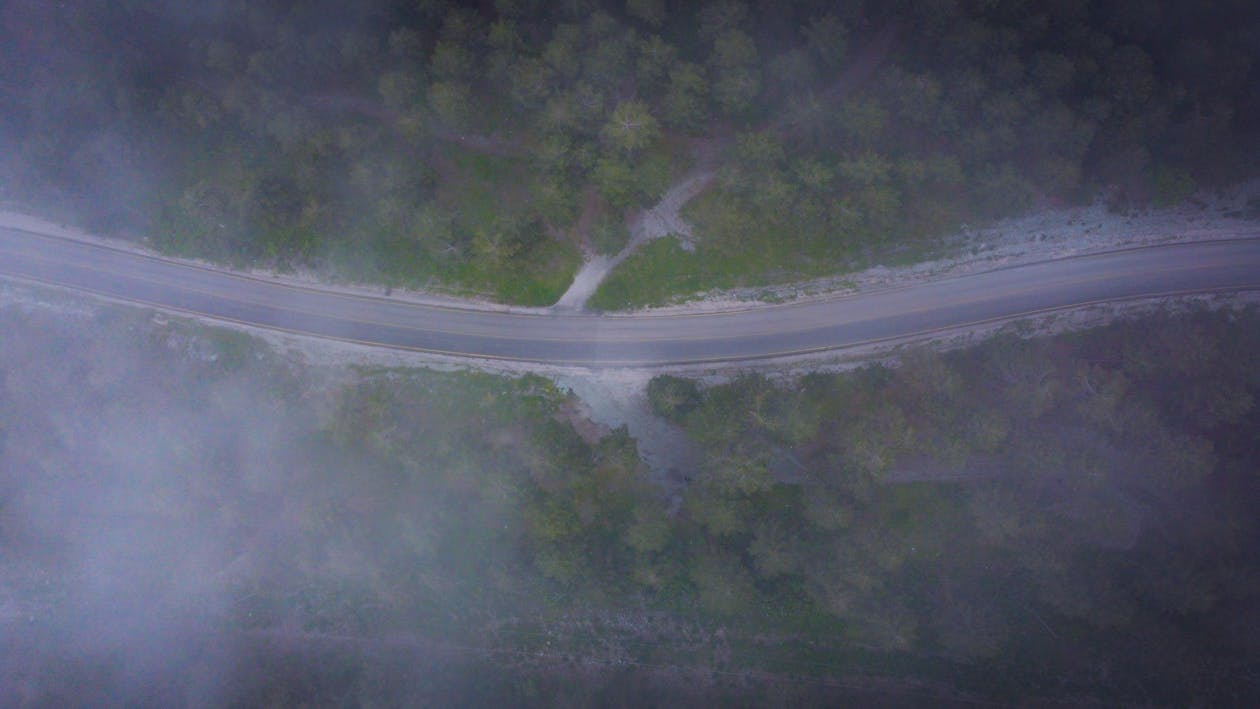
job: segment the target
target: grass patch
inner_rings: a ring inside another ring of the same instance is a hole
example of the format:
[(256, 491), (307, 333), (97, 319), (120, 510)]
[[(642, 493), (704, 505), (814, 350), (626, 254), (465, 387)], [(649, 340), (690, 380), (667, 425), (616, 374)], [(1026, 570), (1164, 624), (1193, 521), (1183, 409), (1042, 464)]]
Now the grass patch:
[[(731, 222), (731, 214), (723, 214), (714, 192), (706, 192), (683, 209), (683, 217), (696, 226), (698, 237), (695, 251), (685, 251), (675, 237), (663, 238), (645, 245), (612, 271), (590, 300), (590, 307), (606, 311), (682, 303), (705, 291), (774, 286), (850, 273), (879, 265), (894, 267), (911, 265), (952, 255), (957, 250), (942, 238), (901, 236), (877, 239), (866, 233), (855, 233), (832, 240), (809, 238), (793, 228), (751, 228)], [(738, 238), (731, 238), (730, 233), (739, 230)]]
[(671, 236), (647, 243), (610, 273), (589, 300), (589, 307), (599, 310), (613, 310), (664, 304), (679, 293), (693, 293), (701, 289), (706, 281), (706, 274), (697, 268), (698, 264), (696, 258), (682, 249), (678, 241)]
[[(529, 166), (524, 158), (492, 155), (466, 150), (457, 146), (448, 146), (444, 153), (450, 167), (444, 173), (441, 200), (452, 212), (464, 232), (475, 235), (508, 228), (517, 221), (536, 219), (526, 186), (530, 183)], [(444, 274), (462, 290), (488, 296), (504, 303), (542, 307), (554, 303), (569, 285), (581, 261), (580, 253), (574, 244), (544, 236), (506, 259), (494, 259), (475, 255)]]
[(455, 278), (469, 290), (489, 296), (500, 302), (529, 306), (547, 306), (555, 303), (568, 287), (581, 263), (581, 254), (570, 244), (549, 239), (532, 248), (527, 256), (509, 263), (492, 266), (476, 261), (470, 262), (461, 268)]
[(744, 251), (717, 251), (698, 246), (694, 252), (684, 250), (677, 239), (671, 236), (650, 242), (631, 255), (610, 273), (590, 299), (589, 306), (599, 310), (614, 310), (665, 305), (680, 302), (707, 290), (771, 285), (824, 275), (831, 272), (823, 260), (800, 259), (798, 264), (791, 265), (781, 264), (774, 254), (751, 249)]

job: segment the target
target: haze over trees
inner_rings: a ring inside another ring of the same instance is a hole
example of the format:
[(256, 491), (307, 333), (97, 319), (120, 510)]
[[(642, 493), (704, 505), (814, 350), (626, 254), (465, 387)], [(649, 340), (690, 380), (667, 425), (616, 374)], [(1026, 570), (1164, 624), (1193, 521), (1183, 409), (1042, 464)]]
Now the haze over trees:
[(1257, 692), (1243, 668), (1255, 652), (1260, 560), (1255, 543), (1257, 352), (1260, 319), (1253, 309), (1154, 316), (1077, 334), (1028, 340), (1010, 336), (958, 352), (907, 351), (898, 364), (774, 383), (752, 375), (703, 389), (687, 379), (658, 377), (648, 389), (653, 406), (701, 448), (700, 462), (673, 500), (640, 459), (634, 439), (583, 420), (576, 401), (546, 380), (418, 370), (311, 366), (246, 336), (114, 308), (66, 316), (66, 311), (0, 307), (0, 433), (0, 559), (0, 702), (74, 703), (104, 697), (165, 703), (401, 703), (461, 701), (548, 705), (677, 700), (782, 703), (884, 697), (1020, 699), (1242, 703)]
[[(1181, 307), (1079, 333), (1034, 338), (1017, 325), (980, 345), (945, 353), (913, 348), (850, 372), (701, 381), (667, 373), (646, 385), (650, 409), (695, 447), (696, 465), (672, 473), (650, 469), (630, 431), (596, 425), (575, 396), (544, 377), (320, 364), (239, 332), (0, 282), (0, 705), (864, 705), (980, 702), (1256, 705), (1260, 644), (1260, 368), (1260, 315), (1254, 307)], [(0, 200), (181, 255), (537, 305), (555, 302), (586, 252), (616, 253), (629, 241), (629, 221), (681, 178), (713, 170), (708, 188), (687, 206), (693, 252), (667, 237), (630, 256), (591, 302), (603, 309), (658, 302), (700, 290), (803, 278), (913, 253), (962, 224), (1102, 197), (1119, 211), (1167, 205), (1253, 175), (1260, 150), (1260, 21), (1255, 3), (1240, 0), (866, 1), (488, 0), (0, 2)]]
[(94, 229), (147, 234), (163, 250), (239, 263), (315, 268), (345, 278), (448, 289), (514, 302), (548, 304), (566, 287), (584, 246), (610, 252), (625, 243), (627, 218), (656, 199), (698, 157), (720, 168), (716, 185), (690, 207), (698, 249), (690, 255), (661, 246), (635, 274), (642, 291), (605, 302), (648, 302), (697, 288), (751, 284), (833, 272), (995, 216), (1106, 195), (1117, 205), (1166, 204), (1253, 173), (1257, 142), (1257, 12), (1241, 2), (882, 3), (780, 2), (360, 2), (82, 2), (51, 4), (23, 0), (6, 4), (0, 30), (0, 133), (8, 146), (0, 166), (9, 199), (78, 218)]

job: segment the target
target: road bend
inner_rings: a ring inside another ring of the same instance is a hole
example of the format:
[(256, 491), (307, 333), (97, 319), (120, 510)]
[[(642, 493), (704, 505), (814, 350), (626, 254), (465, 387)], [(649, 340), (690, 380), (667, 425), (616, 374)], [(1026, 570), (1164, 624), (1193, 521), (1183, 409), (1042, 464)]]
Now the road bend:
[(834, 350), (1109, 301), (1200, 293), (1260, 290), (1260, 230), (1246, 238), (1141, 247), (1052, 260), (835, 298), (716, 312), (610, 315), (575, 312), (512, 312), (416, 303), (296, 285), (67, 238), (0, 227), (0, 275), (177, 312), (309, 336), (451, 356), (591, 367), (641, 367), (746, 361)]

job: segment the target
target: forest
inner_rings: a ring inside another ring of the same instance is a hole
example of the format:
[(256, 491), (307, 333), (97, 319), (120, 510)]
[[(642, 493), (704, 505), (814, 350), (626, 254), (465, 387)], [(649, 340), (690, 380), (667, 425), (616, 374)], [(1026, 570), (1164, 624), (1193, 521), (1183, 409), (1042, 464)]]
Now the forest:
[(574, 397), (544, 378), (308, 363), (247, 335), (117, 307), (70, 306), (58, 310), (0, 307), (0, 536), (0, 703), (73, 705), (105, 697), (124, 705), (505, 703), (510, 705), (890, 701), (947, 705), (971, 700), (1240, 705), (1255, 699), (1260, 557), (1256, 536), (1260, 314), (1254, 309), (1185, 309), (1052, 337), (1005, 336), (956, 352), (907, 349), (892, 360), (846, 372), (776, 380), (750, 374), (712, 385), (663, 374), (649, 385), (652, 408), (684, 431), (703, 453), (679, 489), (666, 489), (648, 470), (627, 432), (590, 425)]
[(756, 285), (834, 273), (888, 258), (908, 258), (964, 224), (1103, 197), (1121, 211), (1176, 203), (1196, 192), (1253, 176), (1260, 145), (1260, 12), (1244, 0), (1112, 0), (891, 2), (599, 0), (465, 2), (373, 0), (369, 2), (13, 0), (0, 11), (0, 199), (105, 232), (144, 239), (164, 252), (241, 265), (314, 270), (329, 278), (429, 289), (522, 304), (549, 305), (562, 293), (585, 254), (617, 252), (629, 239), (629, 224), (682, 176), (710, 170), (716, 178), (683, 212), (696, 232), (686, 245), (668, 238), (633, 256), (594, 299), (601, 309), (650, 304), (709, 288)]
[[(665, 475), (649, 465), (630, 429), (601, 426), (577, 396), (546, 376), (364, 364), (330, 343), (306, 345), (6, 281), (0, 284), (0, 706), (497, 706), (1135, 704), (1247, 707), (1260, 700), (1260, 368), (1260, 309), (1245, 298), (1182, 299), (1087, 330), (1046, 335), (1021, 322), (965, 347), (900, 346), (859, 367), (804, 375), (735, 370), (703, 377), (661, 371), (646, 384), (647, 413), (694, 446), (695, 463)], [(1181, 204), (1254, 177), (1260, 148), (1260, 6), (1252, 0), (476, 0), (0, 0), (0, 209), (26, 211), (175, 256), (347, 282), (543, 307), (555, 303), (585, 259), (622, 253), (649, 208), (688, 179), (701, 186), (680, 212), (691, 230), (644, 244), (616, 267), (587, 304), (596, 312), (664, 304), (713, 289), (771, 285), (920, 258), (957, 231), (1021, 213), (1098, 202), (1124, 214)]]

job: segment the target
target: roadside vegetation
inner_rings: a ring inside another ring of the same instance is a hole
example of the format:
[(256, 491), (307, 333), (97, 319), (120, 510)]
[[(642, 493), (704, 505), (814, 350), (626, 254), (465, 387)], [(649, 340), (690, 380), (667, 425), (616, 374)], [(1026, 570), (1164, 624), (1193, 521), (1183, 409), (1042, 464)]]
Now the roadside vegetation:
[(704, 390), (684, 378), (658, 377), (648, 391), (656, 412), (678, 423), (706, 452), (674, 530), (688, 539), (693, 561), (680, 571), (705, 611), (747, 628), (793, 633), (789, 657), (812, 662), (892, 667), (1011, 702), (1036, 696), (1124, 703), (1148, 696), (1172, 703), (1240, 701), (1256, 692), (1245, 680), (1216, 685), (1214, 677), (1254, 650), (1239, 624), (1254, 616), (1260, 592), (1253, 509), (1260, 491), (1254, 474), (1260, 381), (1253, 368), (1260, 314), (1200, 311), (1120, 323), (1088, 332), (1029, 340), (1008, 336), (957, 352), (909, 351), (896, 367), (871, 366), (841, 375), (812, 375), (786, 386), (751, 376)]
[(12, 3), (0, 24), (0, 171), (7, 200), (78, 221), (94, 231), (145, 234), (163, 251), (243, 265), (315, 269), (328, 277), (440, 290), (538, 306), (555, 301), (586, 252), (613, 253), (627, 241), (626, 223), (691, 166), (716, 169), (719, 177), (684, 210), (695, 229), (693, 255), (660, 247), (632, 256), (596, 300), (603, 308), (636, 306), (715, 287), (760, 285), (841, 271), (907, 252), (966, 223), (1105, 195), (1119, 208), (1166, 204), (1253, 173), (1257, 142), (1257, 16), (1250, 4), (1233, 2), (877, 3), (608, 0), (557, 3), (355, 2), (160, 2)]
[(653, 482), (631, 437), (584, 420), (576, 401), (545, 379), (405, 369), (312, 367), (233, 331), (164, 322), (116, 307), (83, 317), (0, 309), (0, 470), (5, 470), (0, 508), (0, 623), (8, 657), (0, 684), (59, 705), (80, 703), (74, 686), (126, 700), (140, 686), (159, 703), (175, 703), (199, 676), (213, 676), (224, 703), (448, 703), (454, 699), (544, 705), (691, 697), (697, 701), (824, 702), (862, 691), (897, 697), (1135, 701), (1154, 696), (1178, 703), (1241, 703), (1256, 690), (1238, 667), (1255, 654), (1260, 558), (1252, 509), (1256, 503), (1259, 313), (1227, 310), (1152, 317), (1076, 334), (1029, 340), (1009, 336), (957, 352), (908, 351), (899, 363), (776, 383), (750, 375), (711, 388), (671, 375), (650, 382), (650, 404), (700, 446), (702, 458), (675, 500)]

